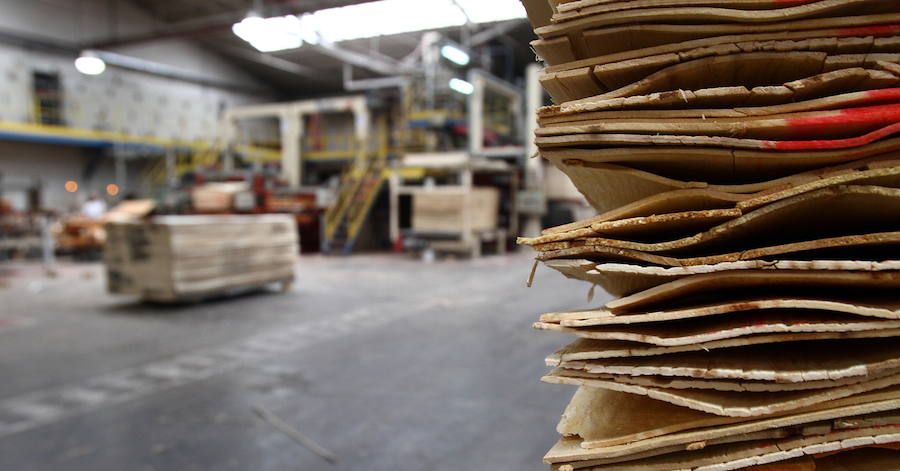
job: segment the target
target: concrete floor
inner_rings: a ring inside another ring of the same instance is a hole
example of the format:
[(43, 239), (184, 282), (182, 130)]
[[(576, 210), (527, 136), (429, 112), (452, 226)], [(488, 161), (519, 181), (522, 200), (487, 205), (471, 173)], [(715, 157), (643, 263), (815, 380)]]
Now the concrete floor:
[[(0, 470), (258, 470), (545, 470), (540, 457), (558, 439), (554, 426), (573, 389), (539, 383), (545, 356), (568, 341), (563, 335), (533, 331), (529, 325), (543, 312), (586, 307), (587, 286), (541, 267), (533, 288), (523, 286), (532, 262), (527, 254), (468, 261), (440, 261), (432, 265), (390, 254), (331, 258), (303, 257), (298, 264), (296, 285), (290, 293), (257, 293), (224, 300), (172, 307), (149, 305), (106, 294), (100, 265), (63, 265), (56, 278), (44, 278), (38, 266), (16, 266), (0, 293)], [(259, 418), (253, 409), (262, 407), (332, 452), (339, 458), (332, 465)]]

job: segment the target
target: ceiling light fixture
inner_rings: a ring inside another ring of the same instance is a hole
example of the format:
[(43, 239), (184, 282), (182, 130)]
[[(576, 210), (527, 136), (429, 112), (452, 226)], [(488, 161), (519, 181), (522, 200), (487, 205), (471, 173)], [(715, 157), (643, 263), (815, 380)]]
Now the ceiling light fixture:
[(81, 52), (80, 56), (76, 58), (74, 63), (75, 67), (80, 73), (88, 75), (98, 75), (103, 73), (106, 68), (106, 63), (92, 51), (86, 50)]
[(441, 55), (448, 60), (460, 66), (465, 66), (469, 64), (470, 60), (470, 55), (462, 49), (452, 44), (446, 44), (441, 49)]
[(279, 17), (263, 18), (253, 12), (243, 20), (233, 25), (232, 29), (235, 34), (261, 51), (266, 52), (297, 48), (304, 43), (317, 43), (321, 40), (334, 43), (342, 41), (461, 26), (468, 21), (475, 23), (486, 23), (525, 18), (527, 14), (519, 0), (379, 0), (354, 5), (320, 10), (298, 16), (291, 15)]
[(233, 24), (232, 31), (239, 37), (250, 44), (256, 49), (262, 52), (268, 52), (299, 48), (304, 43), (301, 36), (300, 19), (296, 16), (290, 15), (278, 17), (263, 18), (252, 12), (240, 22)]
[(474, 85), (464, 80), (457, 78), (452, 78), (449, 82), (449, 87), (453, 90), (459, 93), (466, 95), (471, 95), (474, 91)]

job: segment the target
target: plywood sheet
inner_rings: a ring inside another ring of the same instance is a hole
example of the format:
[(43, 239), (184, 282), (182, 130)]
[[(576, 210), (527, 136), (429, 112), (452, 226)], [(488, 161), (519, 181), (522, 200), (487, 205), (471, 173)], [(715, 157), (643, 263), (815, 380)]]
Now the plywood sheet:
[(636, 376), (599, 373), (589, 373), (579, 370), (565, 369), (566, 375), (573, 378), (582, 378), (615, 383), (626, 387), (633, 386), (656, 389), (714, 390), (735, 393), (773, 393), (808, 390), (819, 390), (840, 387), (862, 383), (891, 374), (896, 375), (897, 371), (868, 377), (853, 377), (834, 380), (809, 381), (793, 383), (784, 383), (761, 381), (726, 379), (702, 379), (660, 376)]
[[(881, 272), (900, 270), (900, 261), (887, 261), (815, 260), (810, 261), (798, 260), (752, 260), (704, 265), (666, 267), (660, 266), (649, 266), (620, 263), (599, 263), (583, 259), (559, 259), (544, 261), (545, 265), (562, 273), (567, 277), (598, 285), (614, 296), (627, 296), (679, 279), (695, 275), (719, 273), (735, 270), (770, 270), (769, 274), (781, 270), (816, 270), (830, 272), (840, 271)], [(751, 279), (759, 275), (750, 275), (747, 286), (755, 286)]]
[(838, 138), (864, 134), (896, 122), (900, 117), (900, 104), (890, 103), (863, 107), (842, 108), (819, 111), (807, 111), (761, 116), (726, 117), (702, 116), (681, 118), (665, 117), (617, 118), (562, 124), (536, 129), (537, 136), (561, 136), (575, 134), (624, 133), (647, 134), (647, 133), (737, 137), (759, 139), (787, 139), (796, 140)]
[[(563, 440), (578, 447), (570, 450), (584, 459), (618, 458), (646, 452), (660, 447), (681, 446), (772, 430), (801, 425), (827, 425), (826, 430), (852, 430), (838, 425), (846, 422), (860, 425), (852, 428), (888, 426), (898, 424), (897, 415), (888, 411), (892, 400), (896, 401), (896, 386), (893, 391), (870, 393), (860, 396), (861, 400), (841, 399), (791, 414), (779, 414), (763, 419), (717, 416), (654, 400), (644, 396), (603, 389), (580, 387), (567, 405), (556, 430), (565, 437), (578, 437), (577, 442)], [(608, 448), (610, 452), (585, 452), (584, 448)], [(807, 433), (801, 428), (789, 432), (794, 435)], [(870, 411), (857, 415), (859, 410)], [(878, 403), (876, 407), (871, 407), (871, 403)], [(588, 442), (582, 447), (581, 440)], [(556, 461), (565, 461), (558, 456)]]
[[(681, 90), (696, 90), (720, 87), (742, 87), (749, 88), (775, 86), (817, 75), (844, 69), (876, 69), (879, 62), (897, 62), (899, 55), (895, 52), (867, 54), (833, 54), (817, 51), (796, 51), (788, 55), (778, 52), (742, 52), (734, 46), (726, 50), (727, 54), (702, 57), (680, 63), (676, 53), (655, 58), (653, 63), (645, 64), (643, 59), (633, 68), (622, 71), (615, 70), (616, 64), (568, 70), (554, 73), (549, 77), (559, 81), (567, 89), (565, 93), (550, 93), (556, 103), (587, 99), (602, 100)], [(762, 100), (765, 104), (785, 103), (791, 99), (811, 98), (805, 92), (799, 96), (789, 90), (779, 89), (784, 95), (780, 100), (775, 97)], [(572, 79), (586, 73), (592, 73), (596, 79), (593, 84), (586, 84), (580, 88), (568, 88)], [(881, 74), (887, 80), (883, 85), (870, 88), (886, 88), (897, 84), (888, 74)], [(835, 73), (833, 79), (844, 81), (844, 73)], [(858, 89), (833, 90), (843, 92), (866, 89)], [(761, 91), (763, 96), (771, 94), (776, 90), (767, 92)]]
[[(534, 140), (540, 149), (600, 147), (641, 146), (680, 146), (715, 147), (754, 150), (811, 150), (850, 149), (870, 144), (878, 140), (891, 137), (900, 132), (900, 127), (893, 123), (873, 130), (867, 133), (844, 138), (803, 140), (779, 140), (726, 137), (714, 135), (692, 135), (664, 134), (665, 130), (661, 130), (659, 134), (630, 134), (626, 133), (594, 134), (572, 134), (557, 136), (538, 137)], [(720, 134), (727, 134), (727, 131), (709, 129)], [(791, 132), (782, 128), (785, 133)], [(711, 129), (715, 126), (705, 126)]]
[[(712, 7), (751, 10), (759, 10), (783, 8), (786, 2), (774, 0), (634, 0), (622, 1), (600, 0), (581, 0), (572, 2), (567, 2), (560, 5), (557, 10), (557, 19), (562, 19), (570, 16), (574, 17), (615, 11), (657, 7), (678, 6)], [(811, 3), (817, 0), (793, 0), (786, 5)]]
[[(748, 0), (639, 0), (609, 2), (603, 0), (597, 0), (590, 2), (570, 2), (563, 4), (553, 16), (552, 21), (558, 23), (597, 16), (604, 17), (616, 12), (640, 14), (640, 10), (651, 8), (665, 9), (675, 7), (685, 8), (692, 7), (700, 13), (724, 17), (731, 21), (741, 23), (754, 23), (780, 19), (779, 13), (784, 16), (803, 15), (826, 15), (839, 7), (822, 0), (791, 0), (787, 2)], [(875, 2), (857, 4), (863, 10)], [(754, 17), (751, 13), (758, 13)]]
[[(818, 72), (811, 76), (800, 78), (783, 83), (756, 87), (741, 85), (710, 86), (692, 89), (678, 88), (673, 90), (644, 93), (623, 97), (590, 96), (576, 100), (556, 102), (560, 104), (540, 109), (539, 116), (568, 115), (579, 113), (652, 110), (657, 111), (713, 108), (717, 109), (746, 107), (755, 108), (780, 105), (787, 106), (792, 103), (819, 99), (826, 100), (833, 96), (855, 92), (873, 92), (877, 94), (880, 90), (896, 87), (900, 80), (891, 62), (876, 62), (872, 68), (851, 67), (825, 72)], [(541, 76), (542, 83), (555, 80), (555, 74)], [(568, 92), (562, 88), (558, 91), (548, 90), (553, 97)]]
[(900, 384), (900, 376), (893, 375), (858, 383), (846, 384), (831, 388), (793, 391), (763, 392), (735, 391), (721, 391), (710, 389), (678, 389), (662, 388), (597, 379), (586, 378), (580, 373), (562, 369), (557, 369), (542, 378), (543, 382), (613, 390), (633, 394), (645, 395), (653, 399), (712, 414), (731, 417), (755, 417), (793, 411), (839, 399), (879, 390)]
[[(833, 381), (850, 378), (863, 378), (881, 375), (895, 371), (900, 365), (900, 345), (893, 339), (852, 339), (837, 341), (796, 342), (723, 349), (712, 352), (689, 352), (650, 357), (612, 358), (608, 359), (590, 358), (589, 349), (572, 346), (562, 349), (547, 359), (548, 366), (583, 370), (590, 373), (641, 376), (645, 375), (707, 379), (731, 379), (749, 381), (765, 381), (783, 384), (823, 381)], [(570, 352), (574, 353), (581, 349), (580, 359), (574, 359)]]
[[(711, 471), (745, 469), (750, 470), (762, 465), (766, 469), (788, 460), (795, 464), (804, 457), (814, 457), (824, 454), (839, 454), (864, 447), (896, 447), (900, 436), (894, 426), (888, 429), (863, 429), (855, 431), (832, 432), (825, 435), (767, 441), (763, 440), (745, 443), (715, 446), (699, 451), (691, 451), (626, 462), (585, 466), (580, 463), (570, 463), (561, 465), (556, 469), (563, 471), (578, 469), (597, 471), (670, 471), (674, 469), (689, 471)], [(798, 469), (811, 469), (806, 466)]]
[(564, 333), (584, 338), (603, 340), (617, 340), (646, 343), (661, 346), (681, 346), (769, 333), (855, 332), (871, 330), (900, 329), (900, 320), (871, 318), (823, 311), (807, 310), (774, 310), (739, 312), (728, 316), (706, 317), (661, 323), (614, 325), (607, 325), (591, 327), (567, 327), (554, 323), (536, 322), (533, 328)]
[(610, 301), (604, 307), (615, 312), (629, 312), (705, 293), (727, 291), (732, 293), (756, 291), (775, 286), (783, 289), (787, 288), (864, 290), (895, 290), (900, 279), (900, 272), (892, 271), (877, 272), (857, 271), (838, 271), (790, 270), (780, 271), (752, 270), (744, 271), (740, 270), (709, 273), (678, 279), (635, 294)]
[[(853, 65), (873, 65), (873, 62), (859, 62), (844, 56), (857, 53), (888, 54), (881, 59), (889, 60), (889, 55), (900, 51), (900, 44), (892, 38), (877, 38), (869, 37), (830, 38), (815, 40), (749, 41), (720, 44), (688, 50), (602, 64), (594, 66), (592, 70), (597, 79), (609, 90), (614, 90), (640, 81), (665, 68), (699, 59), (756, 53), (774, 52), (787, 53), (821, 52), (835, 55), (832, 60)], [(733, 82), (710, 82), (715, 85), (707, 85), (700, 81), (686, 82), (705, 86), (730, 86), (739, 85), (748, 86), (773, 85), (779, 83), (779, 74), (766, 79), (766, 74), (762, 74), (761, 82), (748, 81), (743, 77), (738, 75)], [(696, 73), (693, 67), (680, 74)], [(813, 68), (805, 70), (814, 73), (819, 72)]]
[(627, 24), (654, 23), (729, 23), (762, 24), (800, 20), (815, 17), (841, 17), (850, 12), (857, 14), (883, 13), (878, 8), (884, 9), (886, 2), (867, 0), (822, 0), (813, 3), (774, 10), (752, 11), (736, 10), (724, 8), (683, 7), (661, 8), (649, 8), (585, 16), (535, 29), (535, 33), (542, 37), (550, 37), (582, 31), (589, 28)]
[(710, 351), (721, 349), (792, 342), (799, 342), (843, 339), (887, 338), (900, 336), (900, 329), (869, 330), (868, 331), (848, 332), (781, 333), (773, 334), (760, 334), (696, 344), (677, 346), (659, 346), (636, 342), (616, 340), (603, 340), (580, 338), (555, 353), (551, 358), (558, 357), (560, 361), (577, 361), (591, 359), (642, 357), (688, 352)]
[(751, 41), (773, 41), (860, 36), (888, 36), (897, 33), (897, 20), (895, 15), (883, 14), (825, 18), (809, 21), (778, 23), (763, 25), (733, 24), (638, 24), (588, 29), (581, 34), (585, 47), (576, 51), (567, 35), (532, 42), (538, 49), (557, 44), (559, 55), (542, 56), (549, 64), (547, 71), (551, 73), (571, 68), (591, 66), (667, 53), (679, 53), (687, 50), (724, 44)]
[(768, 117), (787, 114), (840, 109), (894, 103), (900, 98), (900, 88), (884, 88), (884, 89), (848, 92), (830, 96), (776, 105), (749, 107), (705, 108), (651, 109), (623, 110), (612, 108), (602, 100), (593, 101), (583, 100), (579, 102), (545, 107), (539, 110), (539, 122), (542, 127), (548, 129), (585, 124), (596, 124), (613, 120), (654, 120), (665, 121), (673, 119), (705, 118), (712, 119), (758, 117)]
[(597, 208), (610, 208), (595, 217), (543, 230), (543, 235), (562, 233), (578, 229), (590, 228), (593, 224), (627, 218), (683, 211), (737, 207), (743, 210), (753, 208), (806, 192), (841, 184), (860, 184), (897, 187), (900, 157), (887, 154), (834, 166), (824, 167), (779, 178), (754, 183), (733, 185), (679, 180), (615, 164), (593, 164), (591, 169), (596, 182), (586, 182), (583, 189), (586, 195), (601, 203)]
[[(759, 418), (717, 416), (687, 409), (639, 395), (601, 389), (581, 387), (568, 406), (556, 430), (565, 436), (577, 436), (582, 440), (566, 440), (549, 451), (545, 458), (548, 463), (559, 463), (624, 457), (661, 447), (690, 444), (730, 436), (821, 422), (829, 422), (848, 417), (861, 416), (894, 410), (898, 405), (898, 387), (894, 386), (883, 391), (870, 392), (854, 398), (840, 399), (791, 413)], [(581, 467), (591, 465), (583, 462)]]
[[(725, 22), (706, 23), (654, 22), (582, 28), (571, 34), (549, 31), (554, 28), (540, 29), (536, 31), (542, 40), (554, 38), (574, 38), (575, 42), (583, 42), (586, 47), (574, 53), (580, 57), (580, 61), (549, 67), (553, 71), (579, 66), (596, 65), (595, 58), (603, 63), (669, 52), (677, 52), (686, 47), (699, 47), (712, 45), (726, 41), (799, 39), (805, 37), (763, 36), (783, 34), (789, 32), (803, 33), (814, 31), (844, 31), (843, 34), (822, 34), (821, 37), (829, 37), (874, 34), (882, 27), (896, 22), (896, 17), (888, 14), (823, 17), (815, 19), (752, 24)], [(702, 42), (714, 38), (727, 38), (718, 42)], [(893, 30), (888, 30), (884, 33), (890, 34)]]
[(725, 219), (733, 219), (755, 209), (803, 194), (845, 184), (894, 188), (900, 187), (900, 165), (892, 167), (842, 172), (804, 184), (752, 194), (735, 194), (702, 189), (673, 190), (645, 198), (587, 220), (565, 225), (568, 229), (552, 228), (536, 238), (519, 238), (517, 243), (535, 246), (546, 243), (587, 238), (594, 236), (622, 238), (654, 233), (657, 239), (695, 229), (708, 228)]
[[(763, 181), (781, 178), (829, 166), (837, 166), (876, 156), (895, 159), (900, 148), (900, 138), (890, 138), (848, 149), (812, 150), (790, 150), (730, 149), (711, 147), (666, 146), (612, 147), (603, 150), (570, 148), (542, 150), (541, 155), (566, 173), (582, 193), (602, 212), (614, 209), (636, 199), (604, 201), (605, 192), (596, 193), (597, 189), (608, 183), (611, 176), (607, 171), (607, 164), (614, 164), (661, 176), (668, 179), (706, 182), (717, 185), (735, 185), (758, 184)], [(597, 172), (592, 171), (595, 166), (601, 170)]]
[(838, 299), (839, 292), (832, 298), (800, 298), (773, 297), (767, 298), (757, 297), (711, 303), (682, 307), (685, 303), (676, 307), (654, 311), (633, 311), (616, 313), (605, 309), (579, 310), (545, 314), (540, 317), (541, 322), (556, 323), (566, 327), (584, 327), (608, 325), (620, 325), (652, 323), (717, 316), (724, 316), (746, 311), (763, 311), (773, 309), (796, 309), (824, 311), (887, 319), (900, 319), (900, 301), (893, 297), (866, 295), (848, 296), (844, 299)]
[(889, 259), (900, 242), (900, 232), (884, 232), (863, 235), (843, 236), (811, 240), (743, 250), (735, 252), (707, 255), (682, 257), (663, 255), (633, 249), (600, 245), (586, 245), (543, 252), (538, 255), (538, 260), (549, 260), (559, 258), (586, 258), (598, 261), (618, 261), (641, 262), (664, 266), (684, 266), (710, 264), (735, 261), (771, 258), (799, 258), (803, 255), (815, 258), (831, 258), (838, 255), (844, 258), (863, 260), (869, 258), (880, 260)]

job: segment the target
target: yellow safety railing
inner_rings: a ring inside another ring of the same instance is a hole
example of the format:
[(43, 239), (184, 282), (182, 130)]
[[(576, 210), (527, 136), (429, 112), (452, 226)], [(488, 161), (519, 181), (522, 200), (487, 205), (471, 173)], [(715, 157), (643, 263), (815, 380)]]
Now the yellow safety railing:
[(325, 219), (325, 238), (327, 247), (337, 249), (333, 246), (338, 232), (343, 224), (346, 229), (344, 250), (349, 250), (361, 229), (386, 177), (385, 171), (389, 150), (388, 146), (389, 138), (386, 123), (383, 119), (379, 121), (378, 148), (374, 155), (375, 158), (369, 158), (370, 154), (358, 153), (356, 158), (342, 176), (340, 188), (335, 203), (326, 210)]

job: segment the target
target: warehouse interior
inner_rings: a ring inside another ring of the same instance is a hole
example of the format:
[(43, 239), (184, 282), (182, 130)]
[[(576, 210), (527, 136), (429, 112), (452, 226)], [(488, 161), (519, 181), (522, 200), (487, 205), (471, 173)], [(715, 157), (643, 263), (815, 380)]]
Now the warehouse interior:
[(545, 469), (540, 457), (558, 437), (553, 428), (568, 398), (564, 386), (540, 384), (544, 356), (562, 344), (561, 337), (537, 333), (531, 327), (534, 313), (583, 308), (609, 297), (585, 282), (579, 296), (553, 295), (573, 282), (549, 270), (532, 271), (533, 253), (516, 247), (516, 238), (597, 214), (561, 171), (536, 156), (534, 113), (551, 102), (538, 80), (542, 65), (531, 48), (535, 30), (519, 0), (0, 0), (0, 311), (0, 470), (266, 470)]

